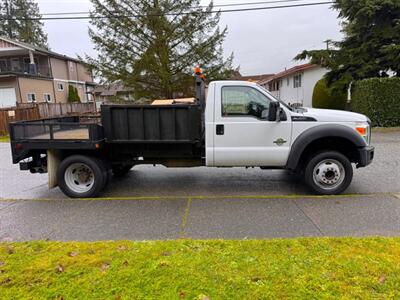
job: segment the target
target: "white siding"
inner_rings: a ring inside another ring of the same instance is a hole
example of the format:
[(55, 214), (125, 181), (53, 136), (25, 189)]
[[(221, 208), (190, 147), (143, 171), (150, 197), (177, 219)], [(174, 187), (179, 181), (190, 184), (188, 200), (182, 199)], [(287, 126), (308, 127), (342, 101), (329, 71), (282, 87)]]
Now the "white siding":
[(317, 67), (312, 69), (305, 71), (305, 74), (303, 82), (304, 82), (304, 100), (303, 105), (306, 107), (312, 107), (312, 98), (314, 89), (316, 84), (328, 71), (329, 70), (319, 67)]
[[(309, 69), (291, 74), (280, 79), (282, 81), (282, 85), (278, 91), (271, 92), (286, 103), (291, 104), (297, 103), (301, 103), (305, 107), (312, 107), (312, 97), (314, 88), (316, 83), (326, 74), (328, 70), (320, 67), (316, 67)], [(301, 87), (294, 88), (294, 76), (302, 73)]]

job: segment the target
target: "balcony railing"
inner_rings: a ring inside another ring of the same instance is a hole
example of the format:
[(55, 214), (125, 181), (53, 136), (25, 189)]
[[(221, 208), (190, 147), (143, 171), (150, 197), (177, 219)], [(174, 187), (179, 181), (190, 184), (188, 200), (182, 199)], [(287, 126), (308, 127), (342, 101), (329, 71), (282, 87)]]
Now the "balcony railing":
[(46, 66), (36, 65), (36, 72), (32, 73), (30, 73), (30, 68), (29, 64), (23, 63), (13, 63), (12, 65), (6, 64), (0, 62), (0, 74), (3, 73), (14, 73), (25, 74), (36, 75), (46, 77), (51, 77), (50, 71), (46, 70)]

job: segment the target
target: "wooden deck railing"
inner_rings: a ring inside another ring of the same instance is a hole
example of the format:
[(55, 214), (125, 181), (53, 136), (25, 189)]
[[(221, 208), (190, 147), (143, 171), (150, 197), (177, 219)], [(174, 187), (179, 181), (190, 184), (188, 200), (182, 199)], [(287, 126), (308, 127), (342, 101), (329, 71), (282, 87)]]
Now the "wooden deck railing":
[(51, 118), (63, 116), (74, 115), (79, 115), (91, 113), (95, 113), (94, 110), (94, 105), (91, 103), (39, 103), (35, 104), (18, 104), (17, 107), (5, 108), (0, 108), (0, 135), (8, 135), (9, 125), (10, 122), (21, 121), (35, 120), (45, 118)]

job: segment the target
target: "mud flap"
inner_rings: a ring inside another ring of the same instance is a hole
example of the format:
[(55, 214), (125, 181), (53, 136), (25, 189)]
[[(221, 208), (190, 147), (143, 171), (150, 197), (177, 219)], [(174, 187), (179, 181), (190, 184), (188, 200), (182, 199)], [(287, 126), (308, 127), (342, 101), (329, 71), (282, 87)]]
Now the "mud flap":
[(59, 165), (61, 161), (61, 156), (60, 151), (56, 150), (48, 150), (47, 153), (47, 160), (48, 178), (48, 182), (49, 190), (58, 186), (57, 176), (57, 172)]

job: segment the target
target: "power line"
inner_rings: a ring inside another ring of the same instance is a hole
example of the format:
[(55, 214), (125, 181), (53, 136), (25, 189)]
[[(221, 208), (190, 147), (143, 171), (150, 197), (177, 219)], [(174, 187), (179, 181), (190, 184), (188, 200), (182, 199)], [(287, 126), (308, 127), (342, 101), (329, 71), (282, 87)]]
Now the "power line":
[[(241, 3), (221, 4), (216, 4), (212, 6), (214, 7), (225, 7), (246, 6), (256, 5), (269, 4), (281, 3), (296, 2), (303, 2), (306, 0), (276, 0), (272, 1), (263, 1), (255, 2)], [(40, 15), (45, 16), (50, 16), (55, 15), (53, 16), (60, 15), (88, 15), (92, 12), (88, 11), (79, 11), (75, 12), (57, 12), (43, 13)], [(206, 8), (209, 6), (199, 6), (195, 7), (191, 7), (192, 9), (195, 8)]]
[(144, 15), (138, 14), (121, 15), (103, 16), (86, 16), (64, 17), (51, 17), (29, 18), (0, 18), (6, 20), (34, 21), (40, 21), (63, 20), (82, 20), (95, 19), (118, 18), (148, 17), (174, 16), (196, 14), (205, 14), (228, 13), (252, 11), (268, 10), (286, 8), (294, 8), (314, 6), (321, 5), (334, 4), (330, 1), (328, 2), (307, 3), (301, 4), (297, 4), (287, 5), (252, 8), (232, 9), (212, 11), (196, 11), (177, 13), (155, 14)]

